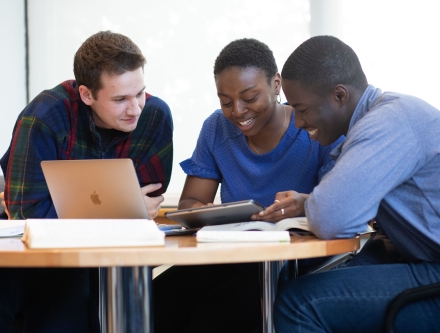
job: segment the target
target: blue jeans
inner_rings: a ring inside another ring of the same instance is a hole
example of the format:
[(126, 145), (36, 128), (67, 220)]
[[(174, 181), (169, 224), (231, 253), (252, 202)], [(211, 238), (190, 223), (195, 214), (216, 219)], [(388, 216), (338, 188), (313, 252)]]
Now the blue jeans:
[[(383, 332), (387, 307), (393, 298), (403, 290), (433, 283), (440, 281), (440, 262), (407, 263), (401, 258), (387, 238), (379, 234), (369, 240), (359, 254), (343, 268), (301, 277), (284, 283), (277, 294), (274, 309), (275, 329), (277, 333), (294, 332), (338, 332)], [(440, 299), (433, 299), (411, 304), (404, 308), (396, 319), (396, 332), (440, 332)]]
[(89, 269), (51, 268), (1, 268), (0, 273), (0, 332), (11, 332), (11, 326), (15, 316), (19, 313), (23, 313), (23, 332), (30, 333), (88, 333), (90, 312), (89, 301)]

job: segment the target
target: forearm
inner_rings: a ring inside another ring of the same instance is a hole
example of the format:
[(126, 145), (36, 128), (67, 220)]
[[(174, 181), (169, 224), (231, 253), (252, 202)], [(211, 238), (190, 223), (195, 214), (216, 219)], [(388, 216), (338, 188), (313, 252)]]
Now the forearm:
[(195, 199), (186, 199), (179, 201), (178, 208), (179, 209), (185, 209), (198, 207), (205, 206), (206, 204), (202, 202)]
[[(156, 116), (151, 119), (144, 120), (143, 127), (136, 128), (136, 147), (142, 147), (139, 153), (139, 157), (133, 159), (140, 159), (140, 162), (135, 164), (136, 169), (141, 187), (154, 183), (161, 183), (162, 187), (158, 190), (148, 195), (153, 196), (157, 196), (165, 193), (170, 182), (173, 162), (173, 128), (171, 115), (168, 110), (155, 109)], [(149, 135), (144, 135), (142, 131), (144, 127), (153, 127), (155, 131), (149, 131)], [(133, 158), (134, 154), (129, 154), (127, 157)]]
[(214, 203), (213, 202), (218, 188), (219, 183), (217, 180), (213, 179), (194, 177), (196, 176), (187, 176), (183, 190), (179, 202), (178, 208), (183, 209), (199, 207)]

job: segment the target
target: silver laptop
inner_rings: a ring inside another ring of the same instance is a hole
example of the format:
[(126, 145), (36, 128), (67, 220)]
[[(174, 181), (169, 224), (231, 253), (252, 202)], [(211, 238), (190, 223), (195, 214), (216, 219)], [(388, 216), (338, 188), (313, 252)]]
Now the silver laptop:
[(42, 161), (41, 165), (58, 217), (64, 219), (68, 218), (127, 219), (149, 219), (148, 213), (137, 176), (131, 159), (97, 159), (93, 160), (68, 160)]

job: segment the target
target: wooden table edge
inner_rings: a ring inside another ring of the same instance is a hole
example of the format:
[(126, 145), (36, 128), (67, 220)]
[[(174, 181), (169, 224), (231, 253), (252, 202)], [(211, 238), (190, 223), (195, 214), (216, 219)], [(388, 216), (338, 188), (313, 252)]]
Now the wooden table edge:
[(292, 236), (291, 243), (201, 243), (197, 243), (193, 236), (174, 236), (166, 239), (168, 245), (156, 247), (95, 248), (75, 249), (59, 249), (10, 251), (0, 250), (0, 267), (99, 267), (132, 266), (185, 265), (272, 261), (309, 258), (327, 256), (342, 253), (357, 251), (360, 245), (359, 238), (329, 240), (325, 241), (312, 237), (305, 237), (299, 238)]

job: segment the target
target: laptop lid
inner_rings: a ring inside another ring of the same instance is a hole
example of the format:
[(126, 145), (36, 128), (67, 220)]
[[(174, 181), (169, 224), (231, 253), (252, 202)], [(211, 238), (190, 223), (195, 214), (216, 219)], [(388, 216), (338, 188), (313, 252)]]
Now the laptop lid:
[(58, 217), (64, 219), (70, 218), (125, 219), (137, 219), (142, 218), (149, 219), (148, 213), (138, 179), (131, 159), (97, 159), (93, 160), (66, 160), (42, 161), (41, 165)]

